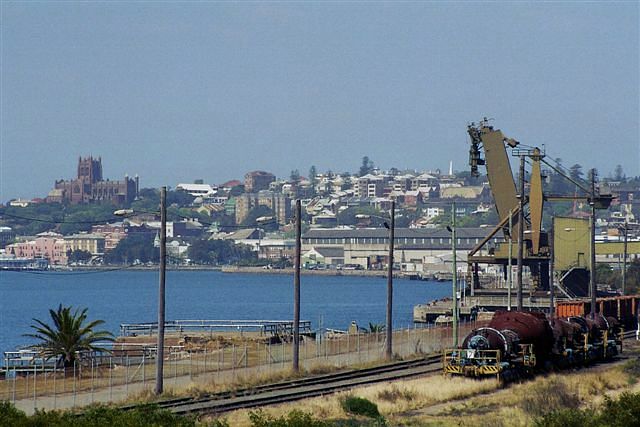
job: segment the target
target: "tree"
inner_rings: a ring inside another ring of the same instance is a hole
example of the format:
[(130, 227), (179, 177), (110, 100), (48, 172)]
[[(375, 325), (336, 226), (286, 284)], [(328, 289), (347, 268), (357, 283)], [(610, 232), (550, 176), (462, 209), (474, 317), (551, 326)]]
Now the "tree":
[[(274, 211), (266, 206), (260, 205), (249, 211), (246, 218), (242, 223), (243, 226), (248, 227), (258, 227), (262, 228), (266, 231), (273, 231), (278, 229), (278, 225), (276, 220)], [(272, 217), (273, 220), (263, 222), (259, 222), (258, 218)]]
[(575, 181), (581, 181), (584, 174), (582, 170), (582, 166), (578, 164), (574, 164), (574, 165), (570, 167), (569, 172), (570, 170), (569, 176)]
[(299, 182), (301, 178), (300, 173), (298, 169), (294, 169), (296, 170), (292, 170), (290, 174), (290, 181), (295, 182)]
[(69, 262), (81, 262), (85, 263), (91, 261), (92, 256), (91, 252), (84, 250), (79, 249), (73, 250), (73, 252), (70, 248), (67, 252), (68, 263)]
[(314, 183), (316, 182), (317, 170), (314, 164), (310, 167), (309, 174), (309, 178), (310, 182)]
[(245, 186), (241, 184), (242, 185), (237, 185), (231, 188), (231, 189), (229, 192), (229, 197), (233, 197), (238, 196), (241, 194), (245, 193)]
[(37, 323), (31, 326), (37, 333), (24, 335), (39, 340), (35, 347), (39, 349), (45, 357), (61, 357), (65, 367), (72, 367), (77, 357), (76, 353), (82, 351), (107, 351), (106, 349), (95, 344), (101, 341), (114, 341), (113, 334), (107, 331), (95, 331), (96, 327), (104, 323), (104, 320), (95, 320), (85, 324), (87, 309), (76, 309), (72, 314), (72, 306), (64, 307), (60, 304), (57, 310), (48, 310), (54, 325), (50, 326), (37, 318), (32, 320)]
[(614, 171), (614, 175), (613, 177), (615, 181), (624, 181), (626, 180), (626, 176), (624, 173), (622, 166), (619, 164), (615, 167)]
[(252, 260), (256, 258), (256, 254), (248, 246), (235, 244), (229, 240), (205, 240), (199, 239), (193, 241), (188, 251), (189, 258), (194, 262), (200, 264), (225, 264), (235, 262), (242, 260)]
[(317, 173), (317, 170), (315, 166), (316, 165), (312, 165), (309, 171), (309, 180), (311, 184), (312, 190), (311, 189), (312, 196), (316, 196)]
[(130, 233), (126, 238), (121, 240), (115, 248), (105, 254), (104, 261), (108, 264), (126, 264), (131, 263), (137, 260), (142, 263), (146, 263), (150, 261), (155, 262), (159, 261), (159, 249), (154, 247), (155, 232), (137, 232), (135, 233)]
[(384, 331), (385, 329), (385, 325), (383, 324), (376, 324), (369, 322), (369, 327), (367, 331), (369, 333), (380, 333)]
[(369, 174), (374, 168), (374, 163), (367, 157), (369, 156), (364, 156), (362, 160), (362, 164), (359, 171), (359, 176), (363, 176)]
[(179, 190), (177, 191), (169, 190), (166, 197), (168, 206), (176, 205), (180, 207), (191, 206), (195, 198), (195, 197), (191, 195), (185, 191)]

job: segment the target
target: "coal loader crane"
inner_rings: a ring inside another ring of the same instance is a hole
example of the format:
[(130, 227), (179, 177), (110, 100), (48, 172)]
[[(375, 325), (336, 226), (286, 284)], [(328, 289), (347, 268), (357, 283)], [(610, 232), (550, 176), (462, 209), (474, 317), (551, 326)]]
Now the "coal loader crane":
[[(469, 125), (467, 131), (470, 137), (469, 161), (472, 176), (479, 176), (478, 166), (485, 166), (490, 187), (499, 221), (489, 234), (472, 249), (468, 255), (468, 259), (472, 296), (476, 289), (481, 288), (479, 273), (479, 264), (500, 265), (506, 274), (508, 266), (518, 264), (517, 253), (521, 250), (520, 258), (523, 266), (528, 267), (531, 273), (531, 283), (530, 290), (548, 291), (550, 287), (549, 266), (551, 260), (548, 233), (542, 230), (542, 216), (544, 200), (542, 188), (541, 162), (545, 154), (537, 147), (528, 149), (520, 148), (520, 143), (514, 139), (505, 137), (501, 131), (490, 126), (486, 119), (477, 124), (473, 123)], [(529, 158), (532, 164), (530, 176), (529, 195), (521, 197), (525, 183), (521, 182), (520, 191), (517, 190), (507, 152), (508, 147), (512, 149), (513, 153), (521, 157), (521, 166), (520, 175), (524, 176), (524, 157)], [(500, 232), (504, 237), (504, 242), (495, 238)], [(522, 250), (517, 246), (522, 240)]]

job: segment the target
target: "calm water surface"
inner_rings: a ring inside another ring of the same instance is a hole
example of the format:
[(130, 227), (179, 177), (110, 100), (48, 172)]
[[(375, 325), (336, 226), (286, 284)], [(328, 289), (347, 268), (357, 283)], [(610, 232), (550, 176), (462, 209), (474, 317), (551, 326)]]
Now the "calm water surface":
[[(29, 333), (33, 318), (49, 321), (48, 310), (61, 304), (88, 308), (89, 319), (102, 319), (106, 321), (105, 328), (117, 335), (120, 323), (153, 322), (157, 317), (157, 301), (158, 273), (154, 271), (136, 271), (33, 273), (2, 271), (0, 275), (0, 353), (32, 342), (21, 334)], [(213, 271), (168, 271), (166, 281), (166, 320), (189, 319), (292, 319), (293, 277), (289, 275), (228, 274)], [(301, 320), (311, 320), (313, 329), (321, 326), (345, 330), (353, 319), (366, 328), (369, 322), (384, 323), (386, 306), (386, 278), (331, 276), (301, 276)], [(394, 327), (406, 326), (412, 323), (412, 310), (414, 305), (450, 295), (450, 283), (413, 281), (396, 279), (394, 283)]]

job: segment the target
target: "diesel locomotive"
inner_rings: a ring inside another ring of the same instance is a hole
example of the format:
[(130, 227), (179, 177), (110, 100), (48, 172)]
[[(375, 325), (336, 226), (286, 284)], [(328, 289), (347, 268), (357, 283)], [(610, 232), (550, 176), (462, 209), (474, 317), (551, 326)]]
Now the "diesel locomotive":
[(460, 348), (445, 350), (443, 359), (444, 373), (474, 377), (495, 376), (504, 380), (531, 374), (538, 370), (544, 370), (589, 364), (601, 360), (611, 359), (622, 351), (622, 329), (616, 319), (598, 314), (593, 318), (586, 316), (573, 316), (565, 318), (547, 318), (544, 313), (519, 311), (496, 311), (487, 326), (472, 330), (464, 339)]

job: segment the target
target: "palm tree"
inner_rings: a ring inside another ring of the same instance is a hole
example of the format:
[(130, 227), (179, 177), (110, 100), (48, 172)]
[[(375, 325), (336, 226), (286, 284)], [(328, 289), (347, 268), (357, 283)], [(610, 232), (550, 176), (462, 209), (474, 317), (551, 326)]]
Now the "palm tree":
[(385, 325), (381, 324), (374, 324), (370, 322), (369, 321), (369, 326), (368, 333), (380, 333), (384, 331), (385, 329)]
[(53, 323), (53, 327), (40, 320), (33, 318), (35, 324), (30, 327), (37, 332), (33, 334), (25, 334), (24, 336), (35, 338), (41, 341), (35, 346), (47, 357), (62, 357), (65, 367), (72, 367), (76, 359), (76, 352), (85, 350), (102, 351), (108, 350), (93, 344), (102, 341), (114, 341), (113, 335), (107, 331), (95, 331), (96, 327), (104, 323), (104, 320), (95, 320), (83, 326), (87, 316), (87, 308), (77, 309), (72, 313), (72, 306), (64, 307), (60, 304), (57, 311), (49, 310)]

